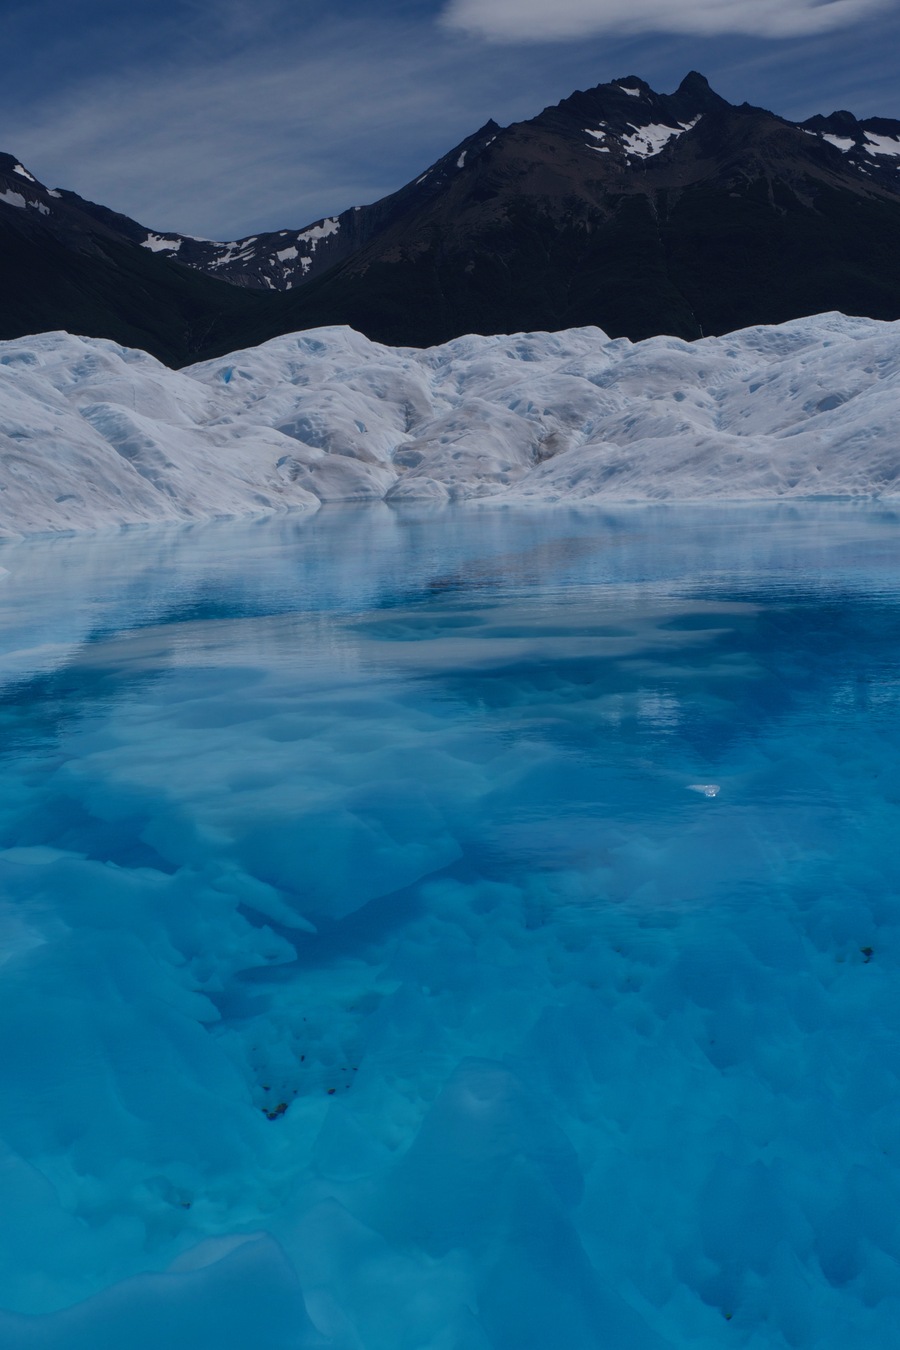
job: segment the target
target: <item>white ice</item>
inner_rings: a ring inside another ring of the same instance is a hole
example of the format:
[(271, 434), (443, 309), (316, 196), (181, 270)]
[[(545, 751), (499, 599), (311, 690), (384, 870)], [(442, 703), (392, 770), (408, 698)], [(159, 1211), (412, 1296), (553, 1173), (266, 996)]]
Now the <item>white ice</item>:
[(427, 350), (384, 347), (345, 327), (293, 334), (180, 371), (170, 370), (145, 353), (102, 341), (53, 332), (0, 344), (0, 530), (8, 534), (107, 527), (138, 522), (252, 515), (337, 501), (499, 497), (529, 501), (674, 500), (899, 495), (900, 325), (831, 313), (690, 343), (665, 335), (635, 344), (592, 328), (494, 337), (470, 336)]

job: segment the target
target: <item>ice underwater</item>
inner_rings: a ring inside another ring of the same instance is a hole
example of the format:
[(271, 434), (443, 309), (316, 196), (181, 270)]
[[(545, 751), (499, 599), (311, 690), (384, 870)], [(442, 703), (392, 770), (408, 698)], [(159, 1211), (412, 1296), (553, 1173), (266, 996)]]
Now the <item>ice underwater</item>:
[(831, 503), (680, 508), (333, 507), (310, 515), (9, 542), (0, 551), (3, 626), (0, 957), (0, 1345), (5, 1350), (307, 1350), (677, 1350), (896, 1347), (900, 1316), (897, 780), (900, 626), (895, 509)]

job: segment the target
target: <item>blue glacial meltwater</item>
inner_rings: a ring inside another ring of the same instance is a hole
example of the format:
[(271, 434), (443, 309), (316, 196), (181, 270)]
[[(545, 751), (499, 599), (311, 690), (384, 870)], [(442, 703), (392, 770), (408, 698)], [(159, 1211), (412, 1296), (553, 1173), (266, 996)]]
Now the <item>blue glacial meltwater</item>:
[(314, 517), (143, 530), (4, 546), (0, 809), (0, 1345), (5, 1350), (676, 1350), (894, 1350), (900, 1336), (900, 584), (897, 514), (877, 506), (394, 511), (386, 507), (326, 509)]

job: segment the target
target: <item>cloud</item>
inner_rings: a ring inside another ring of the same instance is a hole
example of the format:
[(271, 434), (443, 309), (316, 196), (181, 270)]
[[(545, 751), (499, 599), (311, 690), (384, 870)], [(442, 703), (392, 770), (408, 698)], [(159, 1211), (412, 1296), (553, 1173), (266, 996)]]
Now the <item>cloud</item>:
[(820, 34), (851, 25), (892, 6), (893, 0), (676, 0), (549, 0), (449, 0), (440, 18), (445, 26), (494, 41), (519, 42), (581, 39), (603, 33), (632, 33), (665, 32), (694, 34), (707, 37), (731, 34), (768, 38), (790, 38)]
[(447, 149), (446, 136), (470, 132), (472, 87), (459, 77), (456, 42), (423, 45), (421, 31), (398, 24), (318, 23), (314, 32), (299, 31), (280, 6), (282, 25), (274, 41), (271, 24), (256, 32), (257, 44), (240, 41), (243, 5), (231, 3), (211, 45), (190, 32), (177, 55), (146, 65), (90, 73), (62, 89), (46, 88), (38, 102), (10, 104), (4, 112), (4, 145), (49, 186), (64, 186), (131, 216), (154, 229), (232, 238), (267, 228), (300, 227), (321, 216), (381, 197), (401, 186), (410, 160), (422, 168)]

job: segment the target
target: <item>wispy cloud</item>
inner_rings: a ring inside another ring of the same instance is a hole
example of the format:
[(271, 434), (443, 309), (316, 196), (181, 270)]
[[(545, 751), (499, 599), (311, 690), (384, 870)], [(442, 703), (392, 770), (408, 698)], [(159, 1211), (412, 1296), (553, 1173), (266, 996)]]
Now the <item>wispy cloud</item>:
[(460, 79), (455, 42), (423, 46), (420, 29), (399, 25), (321, 24), (309, 35), (286, 19), (279, 41), (240, 42), (243, 6), (231, 5), (223, 43), (219, 28), (216, 48), (202, 45), (194, 26), (176, 60), (127, 67), (46, 92), (39, 104), (11, 107), (4, 115), (4, 144), (53, 186), (65, 186), (125, 212), (154, 228), (220, 236), (222, 221), (233, 236), (262, 228), (305, 224), (317, 216), (380, 197), (402, 184), (405, 165), (431, 130), (437, 154), (447, 149), (446, 135), (471, 131), (470, 84)]
[(735, 33), (776, 39), (817, 34), (848, 26), (894, 5), (894, 0), (679, 0), (538, 0), (449, 0), (441, 18), (448, 27), (465, 31), (491, 40), (510, 42), (568, 40), (603, 33), (673, 32), (708, 36)]

